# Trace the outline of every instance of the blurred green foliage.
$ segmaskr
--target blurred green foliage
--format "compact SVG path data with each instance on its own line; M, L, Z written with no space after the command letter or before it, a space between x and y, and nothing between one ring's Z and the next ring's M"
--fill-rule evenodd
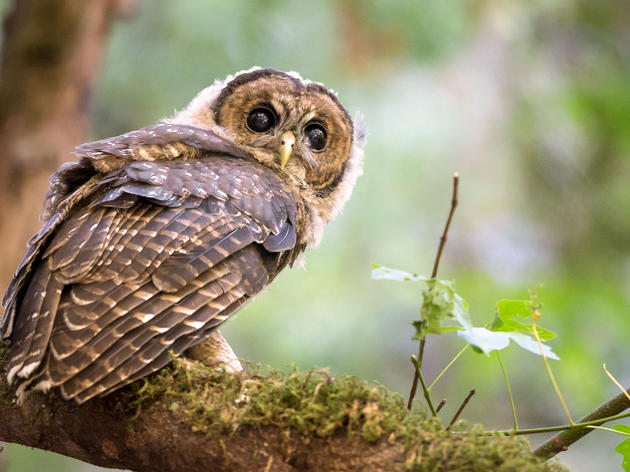
M198 91L216 79L257 64L295 71L335 89L350 112L362 110L368 127L365 171L343 215L330 225L321 248L308 254L306 270L288 271L225 327L224 332L242 358L279 367L330 366L334 375L346 373L378 381L406 395L413 372L408 358L417 348L411 339L421 293L411 285L382 284L370 279L370 262L428 274L449 204L451 172L461 172L460 201L441 266L440 277L457 280L458 291L470 303L472 320L478 325L493 317L495 300L527 297L527 288L535 288L544 305L542 322L560 336L549 344L562 359L553 369L576 417L617 393L600 368L603 361L624 385L630 381L627 344L630 333L630 63L629 53L630 9L620 1L428 1L420 2L355 0L295 1L144 1L133 18L115 23L94 101L94 139L121 133L153 122L184 106ZM469 353L433 388L434 399L449 398L444 415L448 417L471 387L478 392L463 416L491 427L510 427L511 414L499 368L493 360ZM564 417L538 356L514 351L505 355L522 427L562 423ZM618 439L601 432L559 457L575 470L609 470L620 465L612 450ZM429 382L463 343L455 334L429 338L425 363ZM34 470L22 448L10 447L8 471ZM49 461L46 470L71 470Z

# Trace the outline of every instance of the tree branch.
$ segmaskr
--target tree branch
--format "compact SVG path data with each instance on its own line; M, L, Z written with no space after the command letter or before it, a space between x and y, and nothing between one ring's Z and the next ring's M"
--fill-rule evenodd
M343 470L340 464L357 465L358 469L369 471L385 470L406 459L402 443L371 442L350 436L342 429L328 439L311 435L306 438L279 425L270 424L226 426L219 417L209 423L211 428L218 420L219 426L206 432L207 422L197 418L198 422L190 424L194 414L188 408L197 411L202 408L197 400L208 401L207 392L212 386L195 381L202 377L205 381L222 380L223 385L215 386L217 393L207 411L234 412L234 398L225 397L225 405L217 405L217 399L231 382L241 383L241 379L191 361L177 360L176 367L152 377L154 384L147 383L141 388L124 389L104 398L97 398L82 405L62 400L58 395L30 394L21 406L15 403L12 389L0 375L0 440L48 450L99 466L138 471L239 471L266 470L273 472L303 470ZM194 403L187 406L186 397ZM167 401L168 407L157 398Z
M313 437L306 441L296 434L287 437L283 429L274 426L242 427L231 436L218 438L194 431L176 412L171 412L157 402L143 411L131 422L134 413L127 408L119 393L106 398L94 400L81 406L55 398L50 400L41 395L33 396L21 407L14 405L0 407L0 440L52 451L103 467L149 472L210 470L215 471L240 471L265 470L274 471L317 470L342 470L341 464L346 464L352 469L369 471L386 470L405 459L404 447L401 443L389 444L385 441L371 443L350 438L341 431L330 439ZM265 469L271 460L271 467Z
M262 376L255 372L246 378L230 374L187 360L176 359L171 367L105 398L91 400L82 405L63 400L57 395L31 394L20 407L15 403L12 390L0 375L0 440L52 451L100 466L146 472L159 471L251 471L286 472L304 470L349 471L413 470L416 464L426 465L432 470L486 470L515 462L514 469L526 463L531 471L549 471L553 470L530 453L528 446L512 437L449 433L422 415L409 415L402 397L352 377L331 378L325 371L278 373ZM2 346L0 342L0 371L2 367Z
M583 427L585 428L572 428L557 434L540 446L534 452L535 455L544 459L548 459L563 451L567 450L569 446L594 430L591 428ZM617 415L630 408L630 399L624 391L587 415L577 421L578 424L597 420ZM630 388L626 390L630 394Z

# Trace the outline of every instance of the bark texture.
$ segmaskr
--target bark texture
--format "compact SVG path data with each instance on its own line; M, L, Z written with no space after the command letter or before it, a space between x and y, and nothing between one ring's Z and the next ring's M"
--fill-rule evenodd
M88 123L91 92L112 20L131 7L129 1L113 0L16 0L4 21L4 32L0 84L0 167L0 226L0 289L3 293L10 278L25 250L25 241L40 228L38 218L49 175L63 162L71 159L70 153L76 145L84 141Z

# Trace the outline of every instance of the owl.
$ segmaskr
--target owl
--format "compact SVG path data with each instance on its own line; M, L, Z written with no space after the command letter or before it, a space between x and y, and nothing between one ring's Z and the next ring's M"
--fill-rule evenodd
M167 365L173 356L190 353L234 372L242 367L217 328L270 283L283 268L294 265L305 249L318 246L325 225L338 214L349 197L361 169L365 133L360 118L354 121L333 92L320 84L302 79L298 74L257 68L235 74L201 91L186 108L160 123L115 137L78 146L75 153L78 160L64 164L51 178L42 218L46 223L32 239L4 297L0 336L12 340L6 365L8 382L17 385L18 400L30 391L58 388L63 398L81 403L96 396L104 396Z

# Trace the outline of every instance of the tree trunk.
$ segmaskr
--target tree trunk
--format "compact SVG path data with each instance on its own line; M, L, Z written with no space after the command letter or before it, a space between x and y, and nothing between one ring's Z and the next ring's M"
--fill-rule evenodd
M111 22L130 3L117 0L16 0L4 22L4 32L0 84L0 199L0 289L3 293L14 270L25 251L25 242L40 226L38 217L50 174L63 162L72 159L71 152L76 145L84 141L88 124L91 94Z

